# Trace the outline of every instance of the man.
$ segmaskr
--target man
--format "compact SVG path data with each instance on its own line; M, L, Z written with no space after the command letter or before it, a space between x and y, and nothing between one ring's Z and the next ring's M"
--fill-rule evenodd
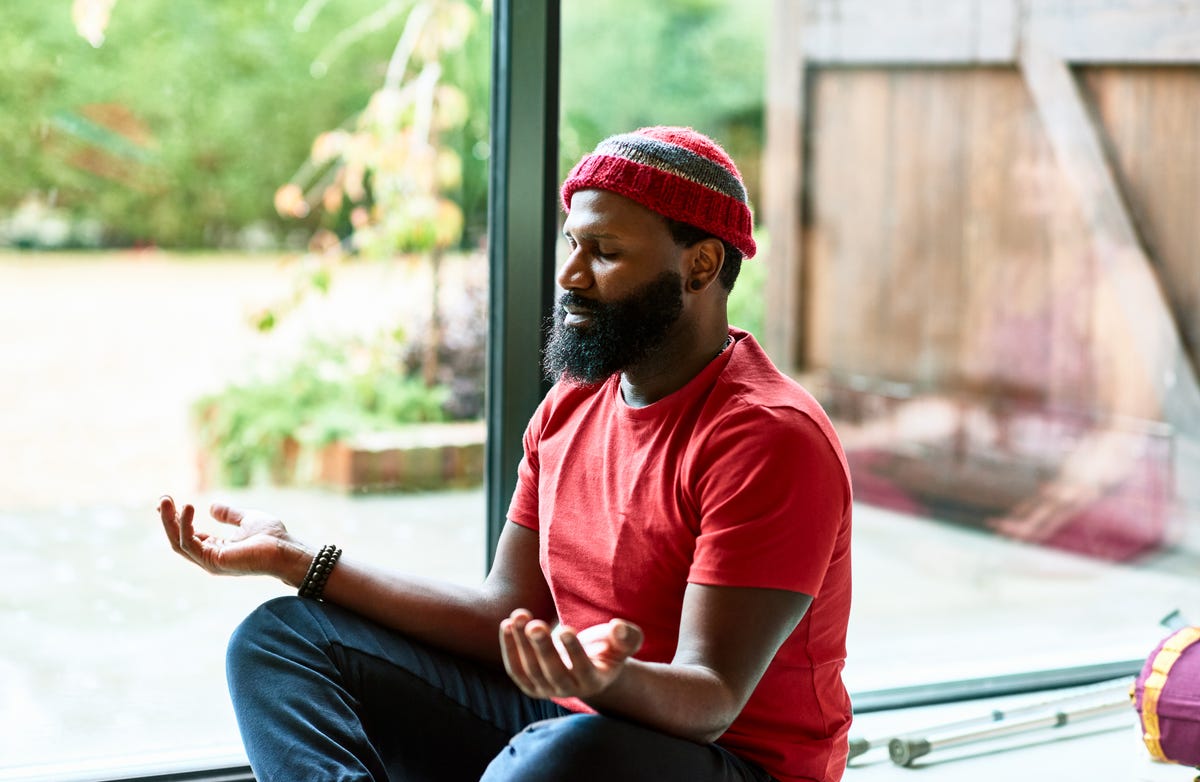
M261 606L233 634L228 658L229 685L248 755L260 781L311 779L372 780L838 780L845 766L850 707L841 679L850 595L850 482L839 442L816 400L775 369L751 335L727 323L726 302L743 259L756 251L745 190L736 166L715 142L689 128L649 128L607 139L573 169L562 188L568 256L556 277L562 290L544 363L556 383L527 426L518 482L492 570L478 589L385 573L327 546L319 552L295 539L268 513L213 506L212 517L239 529L227 539L195 532L192 508L163 497L159 512L174 549L215 573L267 573L301 590Z

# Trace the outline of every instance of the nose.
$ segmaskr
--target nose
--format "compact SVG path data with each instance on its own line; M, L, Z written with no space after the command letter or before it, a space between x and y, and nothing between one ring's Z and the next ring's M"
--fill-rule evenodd
M564 290L581 290L590 287L590 278L586 264L585 255L580 247L576 247L571 250L566 259L559 268L556 277L557 285Z

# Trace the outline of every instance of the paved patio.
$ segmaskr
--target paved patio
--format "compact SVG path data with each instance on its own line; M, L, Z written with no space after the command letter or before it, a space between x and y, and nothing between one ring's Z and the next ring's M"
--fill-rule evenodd
M205 508L214 495L200 493L188 407L197 396L294 351L308 336L359 333L421 322L430 291L427 271L419 264L356 264L339 270L330 297L313 296L272 334L258 334L247 326L249 313L287 296L300 269L273 258L191 257L150 252L64 256L36 254L0 256L0 460L0 568L12 586L0 593L0 736L0 767L219 746L237 747L223 682L223 647L230 630L255 603L282 590L265 580L208 578L169 551L154 512L158 496L168 492ZM481 579L485 567L482 490L416 495L353 497L323 492L269 489L222 493L223 498L276 511L308 538L331 541L420 573L464 581ZM462 269L448 265L450 285Z

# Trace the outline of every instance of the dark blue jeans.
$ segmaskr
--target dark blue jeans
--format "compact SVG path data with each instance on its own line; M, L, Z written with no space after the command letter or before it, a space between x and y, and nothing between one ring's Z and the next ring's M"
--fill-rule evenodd
M288 596L267 602L250 615L232 635L227 662L229 687L246 751L259 782L395 780L530 782L572 780L682 782L767 782L771 778L763 770L715 745L700 745L610 717L572 713L551 702L525 696L503 672L422 645L334 605Z

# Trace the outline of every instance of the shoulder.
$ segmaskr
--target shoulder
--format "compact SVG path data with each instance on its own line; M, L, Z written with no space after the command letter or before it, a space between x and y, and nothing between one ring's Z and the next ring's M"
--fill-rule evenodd
M849 472L842 446L831 421L817 399L799 383L778 370L751 334L736 330L734 351L708 399L704 428L705 449L713 459L723 461L730 456L770 460L782 460L790 465L824 463L831 476L839 476L849 490Z
M594 409L596 405L602 405L611 395L612 379L596 385L584 386L563 381L556 382L539 404L530 420L526 432L527 436L539 436L550 429L559 428L575 417L580 411Z
M831 421L818 400L798 382L779 370L751 334L734 329L736 343L728 364L718 380L712 399L726 423L753 422L780 427L786 432L828 440L840 453L841 447Z

